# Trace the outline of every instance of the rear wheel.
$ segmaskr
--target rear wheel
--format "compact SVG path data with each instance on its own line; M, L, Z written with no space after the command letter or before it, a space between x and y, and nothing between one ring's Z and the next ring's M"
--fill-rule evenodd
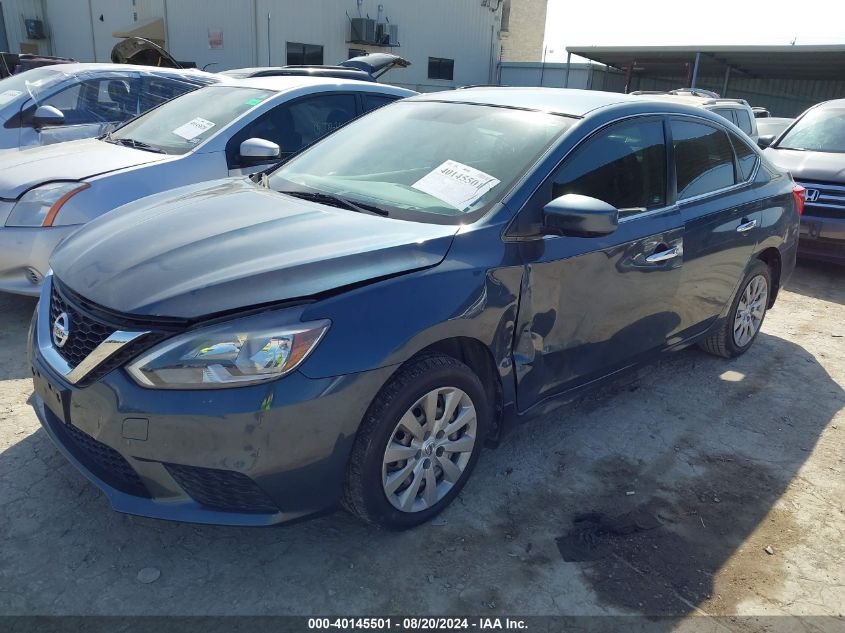
M769 268L763 261L756 261L750 268L743 281L726 319L719 325L719 329L699 344L704 350L713 354L727 358L739 356L749 349L758 335L767 311L771 289L771 273Z
M355 514L367 521L388 529L405 529L425 522L446 507L462 488L477 460L487 427L489 408L480 379L465 365L450 356L431 354L414 359L400 369L374 400L360 428L354 445L347 478L344 505Z

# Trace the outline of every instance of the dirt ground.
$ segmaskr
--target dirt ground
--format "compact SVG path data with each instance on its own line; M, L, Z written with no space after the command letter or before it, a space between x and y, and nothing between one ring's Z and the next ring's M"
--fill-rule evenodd
M757 343L748 354L729 363L693 349L678 353L621 383L518 428L496 450L487 450L460 498L435 522L406 533L381 533L341 512L285 527L250 529L187 525L133 517L111 512L105 497L58 454L27 404L31 391L24 339L34 300L0 295L0 614L518 614L522 615L647 614L793 615L802 618L793 630L842 630L845 600L845 268L802 263L769 315Z

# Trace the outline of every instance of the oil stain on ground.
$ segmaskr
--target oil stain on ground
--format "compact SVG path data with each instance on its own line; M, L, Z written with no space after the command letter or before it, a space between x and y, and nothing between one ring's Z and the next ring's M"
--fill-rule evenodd
M712 614L735 614L737 603L751 595L753 585L759 588L761 582L776 583L782 579L783 570L780 562L764 552L762 546L750 553L749 559L760 564L744 564L739 571L722 569L766 518L783 489L783 483L766 467L736 455L710 455L697 460L699 476L673 482L672 490L663 490L641 503L622 509L618 504L573 517L570 528L556 540L563 561L580 565L582 573L599 599L606 604L649 615L681 615L701 609ZM638 470L636 464L615 464L625 480ZM596 464L597 474L606 481L613 468L607 463ZM799 532L783 528L787 514L778 519L778 534ZM778 549L790 545L781 539Z

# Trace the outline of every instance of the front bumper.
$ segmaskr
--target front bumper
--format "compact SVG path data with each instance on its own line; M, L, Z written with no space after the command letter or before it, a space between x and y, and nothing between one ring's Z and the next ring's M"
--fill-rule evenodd
M54 372L31 339L33 381L36 392L32 402L41 424L63 454L90 480L105 492L114 510L153 518L226 525L266 525L292 520L338 506L355 433L371 401L392 372L392 368L332 378L312 379L298 372L276 381L247 387L197 391L152 390L139 387L119 368L87 388L75 388Z
M839 218L821 217L809 215L805 213L801 220L799 239L799 256L808 258L845 264L845 218Z
M56 246L65 238L80 228L78 225L54 227L0 227L0 291L33 296L38 296L41 289L43 278L47 271L49 258Z

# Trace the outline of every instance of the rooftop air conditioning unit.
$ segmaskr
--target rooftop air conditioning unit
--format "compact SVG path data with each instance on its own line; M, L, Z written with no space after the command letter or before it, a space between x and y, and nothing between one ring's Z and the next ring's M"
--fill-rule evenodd
M399 46L399 25L395 24L389 24L389 44L392 46Z
M367 18L352 18L350 22L350 41L357 42L372 43L376 41L376 24L375 20Z
M390 44L389 40L389 36L388 25L383 23L376 24L376 44L383 46L387 46Z

